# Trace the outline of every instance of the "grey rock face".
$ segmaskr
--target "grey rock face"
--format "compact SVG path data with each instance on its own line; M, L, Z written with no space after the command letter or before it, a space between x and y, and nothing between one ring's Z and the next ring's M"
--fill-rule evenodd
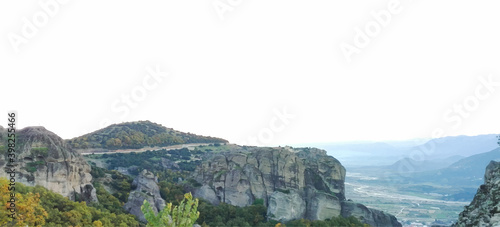
M218 205L220 202L219 198L218 198L213 190L207 185L203 185L203 186L197 189L196 190L194 194L198 195L196 196L202 198L203 198L211 203L215 205Z
M134 191L130 192L129 197L126 204L124 205L124 209L131 214L135 215L139 220L143 222L147 222L141 210L144 200L146 200L151 204L152 210L156 213L161 210L166 206L165 201L161 197L159 191L159 187L157 184L157 180L153 173L146 170L143 170L134 180L132 183L132 186L137 188Z
M207 185L214 193L219 201L238 206L247 206L252 204L256 198L264 199L267 205L270 196L275 190L282 190L295 189L301 191L307 188L311 188L335 195L338 199L344 199L344 188L345 168L334 158L326 155L325 151L317 149L294 150L287 148L253 148L246 150L236 147L234 151L209 155L205 160L193 173L193 178L203 185ZM198 192L194 191L196 197Z
M215 153L209 153L203 158L203 162L194 172L192 177L203 186L194 190L194 196L203 198L214 204L222 202L242 207L250 205L257 199L263 199L265 204L268 208L268 217L275 220L286 221L303 218L314 220L322 220L346 214L350 214L353 212L343 212L345 168L333 157L326 155L326 151L314 148L305 148L293 149L289 147L272 148L246 147L241 147L234 145L229 152ZM382 221L383 225L395 221L394 226L400 226L394 216L368 209L367 214L363 213L368 224Z
M306 210L306 204L302 196L295 190L291 190L289 193L285 193L277 191L273 192L270 197L267 215L273 219L278 221L285 222L297 219L304 217Z
M16 172L16 181L31 186L39 185L74 200L76 196L87 202L97 202L96 190L91 183L90 167L80 154L72 149L58 136L42 127L28 127L17 131L16 146L16 165L14 168ZM5 168L8 163L5 155L0 155L0 167ZM0 177L9 177L5 171L0 171ZM5 130L0 130L0 137L6 138ZM5 139L0 139L0 147L5 146Z
M469 205L465 207L464 211L460 213L458 222L453 226L500 226L500 162L491 161L487 167L485 173L485 180L484 184L480 186L473 200Z
M162 166L166 169L177 170L177 171L181 169L180 168L178 164L170 160L165 158L161 158L161 162Z
M342 201L342 216L345 217L353 216L357 218L363 222L371 226L375 227L398 226L402 226L397 220L394 216L388 214L381 211L369 208L361 204L348 201Z
M341 213L341 201L336 197L334 195L322 192L309 192L310 196L308 196L307 212L306 218L312 220L325 220L325 219L339 216Z

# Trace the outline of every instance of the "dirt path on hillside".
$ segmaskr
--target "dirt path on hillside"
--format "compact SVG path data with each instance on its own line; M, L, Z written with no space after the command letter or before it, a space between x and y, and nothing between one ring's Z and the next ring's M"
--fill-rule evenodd
M77 153L78 151L81 155L102 154L123 153L129 153L134 152L138 153L147 151L148 150L163 150L161 149L170 150L185 148L189 148L187 149L193 148L199 146L213 145L213 143L193 143L191 144L182 144L169 146L161 147L156 146L154 147L146 147L138 149L129 149L113 150L109 150L106 152L89 152L89 149L77 149Z

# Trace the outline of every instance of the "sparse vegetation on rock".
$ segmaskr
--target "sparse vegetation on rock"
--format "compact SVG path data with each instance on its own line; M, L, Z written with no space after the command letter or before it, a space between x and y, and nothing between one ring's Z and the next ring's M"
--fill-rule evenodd
M487 166L484 179L484 184L480 186L473 200L469 205L465 207L464 211L460 213L458 222L453 226L500 226L500 162L491 161L489 165Z

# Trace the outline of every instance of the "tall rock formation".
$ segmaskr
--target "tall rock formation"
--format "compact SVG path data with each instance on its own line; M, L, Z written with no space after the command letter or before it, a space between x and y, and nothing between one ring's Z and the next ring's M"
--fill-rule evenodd
M165 201L161 198L159 190L159 186L157 184L157 180L153 173L146 170L143 170L134 180L132 183L132 187L136 187L134 191L130 192L127 203L124 205L124 209L131 214L135 215L139 220L143 222L147 222L141 210L144 200L147 200L151 206L152 210L156 213L161 210L166 206Z
M352 209L351 205L345 205L344 183L345 177L345 169L338 160L326 154L326 151L314 148L300 148L294 149L290 147L270 148L233 146L230 152L210 153L203 158L204 162L194 171L192 177L202 185L194 190L194 195L205 199L216 205L222 202L242 207L250 205L257 199L263 199L265 204L268 208L268 218L284 222L302 218L314 220L323 220L341 215L345 217L353 215L369 224L376 226L401 226L392 215L366 208L367 212L362 212L358 209Z
M500 226L500 162L491 161L486 169L484 180L484 184L480 186L473 200L469 205L465 207L464 211L460 213L458 222L453 226Z
M80 154L76 152L64 142L62 138L42 127L27 127L17 131L15 152L16 156L16 165L14 168L16 173L15 180L30 186L40 185L52 191L60 194L74 200L80 200L88 202L97 202L96 190L91 183L92 177L90 173L90 167ZM5 129L0 129L0 166L3 169L12 169L7 167L7 135ZM11 178L5 171L0 171L0 177Z

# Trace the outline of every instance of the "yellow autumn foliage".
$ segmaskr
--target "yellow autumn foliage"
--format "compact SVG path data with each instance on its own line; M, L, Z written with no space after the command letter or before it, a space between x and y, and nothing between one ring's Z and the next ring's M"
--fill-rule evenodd
M15 205L16 209L15 216L15 220L8 216L12 214L9 209L11 206L10 198L11 200L11 192L9 189L9 181L4 178L0 178L0 205L3 209L0 209L0 225L13 224L19 226L42 226L45 224L45 220L48 216L48 214L45 210L40 203L40 196L38 193L34 194L30 192L24 195L16 193L15 198Z

